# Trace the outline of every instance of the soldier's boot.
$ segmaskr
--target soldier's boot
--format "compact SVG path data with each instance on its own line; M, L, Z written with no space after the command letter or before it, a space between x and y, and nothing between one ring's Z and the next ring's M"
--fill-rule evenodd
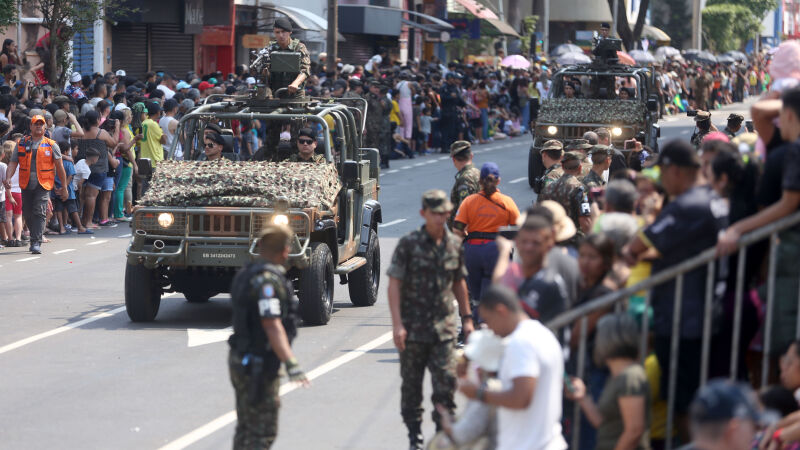
M421 430L421 422L415 422L413 423L407 423L409 442L409 450L423 450L424 437Z

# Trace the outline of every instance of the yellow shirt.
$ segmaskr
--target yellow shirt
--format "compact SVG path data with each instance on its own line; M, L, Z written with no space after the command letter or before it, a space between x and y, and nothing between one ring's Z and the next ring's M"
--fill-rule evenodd
M395 123L399 126L401 122L400 115L399 105L397 101L396 100L392 100L392 109L390 113L390 121Z
M142 130L143 138L140 142L140 158L149 158L153 167L155 167L158 162L164 160L164 151L161 142L163 131L157 122L149 118L142 122Z

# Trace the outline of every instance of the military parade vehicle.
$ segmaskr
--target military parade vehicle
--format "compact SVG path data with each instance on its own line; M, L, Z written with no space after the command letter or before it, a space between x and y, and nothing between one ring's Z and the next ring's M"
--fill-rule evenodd
M367 103L361 99L281 98L281 91L271 98L256 90L241 96L222 96L198 107L180 119L176 138L167 159L154 166L148 189L134 213L125 276L125 305L132 321L151 321L156 317L163 293L181 292L190 303L205 302L217 294L230 292L231 281L238 269L257 257L257 238L265 224L287 224L294 232L287 269L298 293L300 314L305 324L326 324L333 310L334 277L338 275L342 284L347 284L351 302L357 306L370 306L376 302L380 275L380 251L377 230L382 217L379 192L379 155L376 149L360 148ZM239 161L233 150L233 128L237 121L265 121L269 133L261 150L250 161ZM292 152L297 129L315 126L319 129L316 152L325 156L322 163L283 161ZM220 127L225 141L222 160L204 162L203 133L209 122ZM291 128L292 141L276 139L284 127ZM149 161L139 161L144 174L148 173ZM180 144L183 160L175 158Z
M561 68L552 76L552 86L549 97L541 100L528 159L528 177L530 186L536 190L539 185L538 181L544 172L540 151L545 141L556 139L567 145L570 140L582 138L584 133L602 127L610 131L613 146L621 150L625 141L631 139L640 139L646 145L657 151L660 129L658 124L659 108L653 73L649 68L618 64L616 53L619 47L619 39L601 39L595 50L596 58L589 64L569 65ZM580 93L573 98L565 98L564 85L569 80L578 80L581 86ZM620 99L616 93L616 85L629 86L628 91L634 94L628 99Z

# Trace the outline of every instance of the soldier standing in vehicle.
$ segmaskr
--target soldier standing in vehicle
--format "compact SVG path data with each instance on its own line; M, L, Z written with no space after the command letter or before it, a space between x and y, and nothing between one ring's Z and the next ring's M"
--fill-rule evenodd
M457 141L451 145L450 150L451 158L455 167L458 171L455 177L455 181L450 196L453 207L451 215L448 221L448 226L452 230L455 216L461 204L466 197L480 191L480 171L473 164L473 154L471 151L471 143L467 141Z
M233 307L233 334L229 340L229 371L236 398L237 423L233 449L270 448L277 436L280 380L278 370L283 362L290 381L299 383L307 387L310 383L293 355L291 343L296 335L297 303L292 282L287 280L284 265L288 259L292 232L285 226L269 225L262 232L259 241L259 251L261 259L251 263L241 269L233 280L231 291Z
M564 154L563 145L559 140L550 140L544 143L541 151L542 163L545 169L543 174L536 182L535 192L539 194L550 184L558 180L564 174L560 162Z
M567 152L561 162L564 175L555 182L547 185L539 196L536 202L541 202L545 200L552 200L562 205L578 229L580 236L591 231L592 224L591 217L591 211L585 186L578 179L581 170L580 161L580 154L573 152Z
M273 93L278 89L286 88L291 97L303 97L305 82L310 75L310 55L305 45L297 39L291 39L292 28L291 23L287 18L283 17L275 20L273 27L273 32L275 36L275 40L270 42L267 47L269 53L291 51L300 53L300 70L298 73L286 72L274 72L270 74L269 85ZM269 61L266 65L268 74L272 65Z
M426 367L430 371L433 388L432 402L444 406L451 415L455 408L454 397L456 386L455 359L455 340L458 332L452 298L455 294L465 338L473 329L472 315L468 298L463 248L457 236L447 230L445 224L453 206L449 201L445 192L440 190L429 190L423 194L421 214L425 221L423 226L401 238L392 257L392 261L387 273L390 278L388 292L394 343L399 352L402 383L401 392L401 413L408 432L410 449L421 449L423 442L421 427L422 420L423 380ZM432 417L440 429L440 414L434 409Z
M458 75L454 72L448 72L446 76L446 83L441 87L439 91L441 102L441 117L439 122L441 133L442 153L446 152L457 138L459 129L459 107L466 107L466 104L461 95L460 89L457 84Z

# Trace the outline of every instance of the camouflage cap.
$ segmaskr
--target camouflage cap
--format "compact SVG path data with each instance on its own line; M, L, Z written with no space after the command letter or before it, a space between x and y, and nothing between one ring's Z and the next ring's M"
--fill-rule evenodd
M567 148L570 150L586 150L592 148L592 145L585 139L574 139L568 144Z
M555 140L549 140L544 143L542 150L563 150L564 148L563 144L561 141Z
M562 158L561 163L564 164L571 161L582 161L584 157L580 153L572 151L568 151L570 152L566 152Z
M711 116L710 112L698 110L696 115L694 119L696 123L697 122L703 121L705 120L709 120Z
M450 156L452 157L471 149L471 143L463 140L459 140L454 142L450 147Z
M605 154L609 156L612 155L612 150L609 146L603 145L598 145L600 144L592 146L592 147L589 153L591 155L592 155L600 153Z
M729 122L740 123L744 121L744 117L739 114L733 113L728 116L727 121Z
M437 189L425 191L422 197L422 207L433 212L440 213L446 213L452 211L453 206L445 192Z

